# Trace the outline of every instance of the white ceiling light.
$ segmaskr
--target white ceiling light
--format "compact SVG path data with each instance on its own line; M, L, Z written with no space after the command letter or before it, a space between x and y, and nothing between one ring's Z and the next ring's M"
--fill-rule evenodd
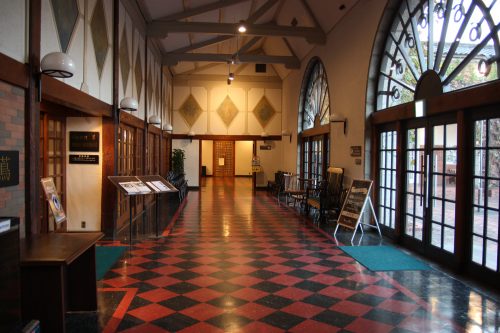
M120 102L120 110L129 111L134 112L132 111L137 111L138 107L138 103L136 99L131 97L124 97Z
M238 27L238 32L243 33L245 33L247 30L246 26L243 21L241 21Z

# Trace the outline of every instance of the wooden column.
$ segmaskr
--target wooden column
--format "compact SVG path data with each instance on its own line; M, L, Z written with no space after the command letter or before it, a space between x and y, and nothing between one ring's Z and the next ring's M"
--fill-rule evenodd
M116 189L107 177L117 175L118 171L118 129L120 120L119 107L118 109L119 101L119 35L119 0L113 0L113 63L112 86L112 93L113 109L111 118L105 117L102 118L102 146L103 144L102 179L101 220L101 229L108 238L113 238L116 230L117 208L117 193Z
M40 104L38 100L38 86L40 67L41 24L41 0L30 0L29 7L29 25L28 29L29 37L29 61L29 77L28 88L26 96L25 139L25 152L26 156L25 175L25 180L26 184L25 191L26 236L40 233L41 228L40 223L40 175L39 171L40 145Z

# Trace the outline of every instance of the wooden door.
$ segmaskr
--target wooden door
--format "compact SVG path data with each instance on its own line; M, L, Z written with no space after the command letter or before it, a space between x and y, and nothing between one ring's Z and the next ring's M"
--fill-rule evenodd
M214 146L213 150L214 154L213 163L214 177L234 177L234 148L235 146L234 141L214 141Z

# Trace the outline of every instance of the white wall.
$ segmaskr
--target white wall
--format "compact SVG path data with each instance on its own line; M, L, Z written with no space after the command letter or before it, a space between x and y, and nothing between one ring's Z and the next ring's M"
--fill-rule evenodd
M253 141L235 141L235 176L245 176L252 175L252 165L253 145Z
M209 140L203 140L202 143L202 166L206 166L206 175L209 176L213 175L213 141Z
M187 139L173 139L172 142L172 149L183 149L185 153L184 170L185 174L185 178L188 182L188 186L193 187L199 187L199 178L200 170L199 166L200 156L199 154L200 140L192 140L192 142Z
M256 183L257 187L267 186L267 182L270 180L274 180L274 173L281 169L280 156L282 156L282 143L279 141L257 141L257 155L260 159L262 170L262 172L256 174ZM262 145L271 145L271 150L261 150L260 147Z
M68 117L66 120L66 153L68 157L66 163L66 191L67 225L68 231L101 231L102 164L102 123L101 118L95 117ZM69 131L87 131L100 132L99 153L93 152L69 152ZM69 154L99 154L99 165L72 164L68 164ZM81 225L82 220L86 222L86 228L82 230Z
M26 4L26 0L18 0L14 1L10 0L0 0L0 52L22 63L27 62L27 38L26 36L28 23L27 22L27 16L26 12L28 7Z
M373 42L386 1L372 0L358 2L346 16L336 25L334 30L328 34L326 45L315 47L302 62L300 71L294 71L283 81L283 110L291 110L283 118L283 129L290 129L293 133L292 143L284 142L283 152L284 170L296 170L297 152L297 115L299 104L300 90L305 68L312 57L317 56L321 59L325 67L328 78L331 110L348 119L347 134L343 135L342 124L330 124L331 152L330 160L332 165L345 168L345 181L348 185L353 178L364 178L364 165L365 154L363 153L361 165L355 165L355 158L350 156L350 146L362 146L364 151L365 111L368 71ZM362 29L359 22L363 22Z
M68 47L67 53L75 61L75 72L73 77L66 79L59 79L67 84L109 104L112 104L112 68L113 58L112 54L113 44L112 32L113 32L113 0L103 0L103 4L106 22L106 30L108 37L108 48L101 76L99 78L90 24L97 0L77 0L79 13ZM52 7L50 0L42 0L41 27L41 58L51 52L58 52L62 51L58 35Z

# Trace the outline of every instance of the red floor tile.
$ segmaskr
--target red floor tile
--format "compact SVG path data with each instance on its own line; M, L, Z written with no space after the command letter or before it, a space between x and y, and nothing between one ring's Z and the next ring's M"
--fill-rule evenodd
M167 316L175 312L175 311L155 303L151 303L153 304L148 305L129 311L128 314L132 315L146 322L150 322L156 319Z

